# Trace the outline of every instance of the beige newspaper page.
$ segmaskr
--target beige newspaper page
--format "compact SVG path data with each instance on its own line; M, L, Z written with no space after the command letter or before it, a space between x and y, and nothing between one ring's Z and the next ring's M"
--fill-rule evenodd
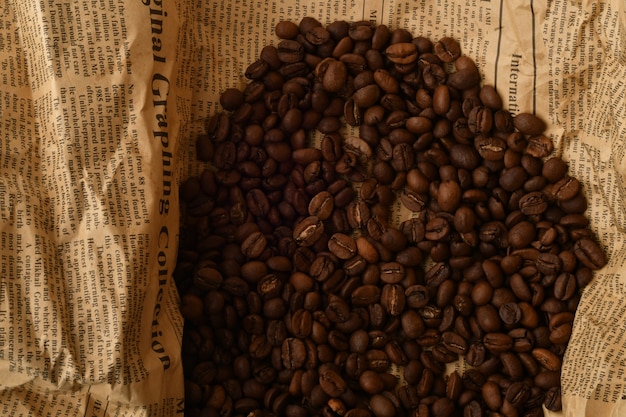
M182 70L199 75L189 102L190 122L182 127L182 137L190 139L182 151L183 161L181 178L198 174L204 167L195 160L194 138L203 131L206 117L220 110L217 97L224 88L245 86L244 69L256 59L262 47L277 42L272 29L279 20L288 19L297 22L304 16L313 16L325 24L337 20L370 20L434 39L450 35L460 41L463 53L473 58L483 74L485 83L494 84L502 97L506 108L513 113L534 112L548 122L548 132L556 145L555 153L568 161L572 175L580 179L589 202L588 216L610 262L584 291L562 372L563 412L545 414L557 416L616 416L626 414L625 360L626 334L624 286L626 282L624 233L626 160L624 146L626 111L626 10L622 0L566 2L509 1L483 0L457 1L430 0L418 2L385 0L332 3L317 1L276 1L226 2L211 1L206 5L195 4L193 28L194 53Z
M180 348L183 324L178 308L178 296L171 277L175 262L179 219L175 178L178 117L173 93L177 71L177 45L181 14L175 3L156 1L66 1L30 2L8 0L0 8L0 205L0 416L181 416L184 398Z

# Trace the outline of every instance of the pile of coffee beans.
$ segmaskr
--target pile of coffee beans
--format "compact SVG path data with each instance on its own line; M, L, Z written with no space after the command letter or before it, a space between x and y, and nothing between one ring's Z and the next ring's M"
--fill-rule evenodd
M388 417L543 416L543 408L561 410L560 372L581 290L607 261L584 216L588 204L579 181L568 174L567 162L555 155L543 121L531 113L510 114L494 87L482 84L479 70L454 39L446 37L436 41L367 21L322 23L308 16L297 23L282 20L275 28L277 44L263 47L259 58L244 71L249 81L243 90L229 88L219 96L223 110L209 117L205 133L197 139L197 157L208 164L204 173L181 184L180 195L185 214L175 278L181 293L181 309L185 319L183 354L187 416Z

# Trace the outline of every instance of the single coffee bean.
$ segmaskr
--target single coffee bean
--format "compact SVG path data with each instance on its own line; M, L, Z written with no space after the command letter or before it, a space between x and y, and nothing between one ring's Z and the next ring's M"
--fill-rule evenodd
M306 347L304 343L301 339L295 338L288 338L283 341L281 349L281 354L283 365L288 369L294 369L302 367L304 365L306 358Z
M487 352L486 348L482 342L475 342L469 345L465 360L472 366L480 366L484 362L486 358Z
M541 365L543 367L549 371L556 371L560 370L561 366L561 360L556 354L545 348L536 348L531 351L532 355Z
M532 332L527 329L520 327L511 330L508 334L513 338L513 350L517 352L526 352L530 351L533 347L535 343L535 338Z
M494 111L500 110L502 107L502 100L497 92L493 86L489 85L483 85L480 90L479 95L480 100L483 104L489 108Z
M467 352L468 346L467 341L462 337L456 333L452 332L444 332L441 337L444 346L450 351L459 355L463 355Z
M290 21L281 21L276 24L274 31L277 36L282 39L293 39L297 36L299 32L298 25Z
M434 51L438 58L442 61L448 63L454 62L460 55L460 46L458 42L453 38L449 37L442 37L434 46Z
M510 302L504 304L500 306L499 311L499 315L502 321L506 326L510 326L515 325L521 320L522 316L522 311L517 303Z
M522 406L528 399L530 395L530 389L525 383L521 382L516 382L511 384L506 391L505 398L512 406L517 408Z
M546 196L542 192L536 191L525 194L520 200L519 203L519 207L523 214L528 215L533 215L540 214L546 211L548 207L548 202Z
M574 246L574 253L577 259L587 267L593 270L601 269L607 262L604 253L598 244L594 241L588 238L584 238L577 241Z
M381 291L379 287L375 285L364 285L357 288L351 295L351 301L354 306L359 307L363 307L379 302L380 296Z
M545 130L546 126L544 122L539 118L535 115L530 113L519 113L514 117L513 121L515 128L524 134L529 135L536 135L541 134Z
M495 353L508 351L512 348L513 344L513 339L508 334L502 333L487 333L483 339L483 343L486 348L490 351Z
M315 195L311 200L309 204L308 210L309 214L313 216L317 216L321 221L328 219L331 215L334 208L334 197L328 191L324 191Z
M396 284L385 284L382 289L381 296L381 303L387 312L392 316L397 316L401 314L405 307L406 303L406 299L404 291L400 285Z
M303 220L294 228L293 237L297 244L305 247L313 245L321 236L324 232L324 225L320 219L316 216L309 216Z
M528 139L528 143L526 149L525 148L526 155L531 156L537 158L542 158L546 157L550 155L554 149L554 146L551 140L546 136L542 134L531 136Z
M267 240L263 233L258 231L251 234L242 242L241 246L241 250L244 255L249 258L256 258L260 256L265 250L267 246Z
M477 307L476 312L477 321L480 328L486 332L496 332L500 330L502 323L497 309L493 305L489 304L485 304Z
M397 262L389 262L381 264L380 269L380 278L382 282L389 284L394 284L398 283L404 279L405 275L405 269L403 265Z
M322 389L325 393L331 397L338 397L346 391L347 387L346 382L339 373L332 369L325 369L320 371L319 378L319 383Z
M388 59L392 62L396 64L409 64L413 62L417 59L417 49L415 45L409 42L401 42L390 45L386 48L385 52Z
M443 181L439 186L437 196L437 201L441 209L447 212L452 213L458 208L461 201L461 189L459 185L456 181Z
M560 387L552 387L547 391L546 396L544 401L544 405L548 410L553 411L560 411L562 408L562 404Z
M328 242L328 249L340 259L349 259L356 255L357 251L356 241L351 237L342 233L334 233L330 238Z
M552 187L551 191L555 198L559 201L565 201L569 200L573 198L579 193L580 189L580 183L575 177L566 176L556 182Z
M474 146L476 150L483 159L490 161L499 161L503 159L505 154L506 146L505 142L501 138L478 135L474 141ZM476 126L473 130L479 129L484 130L487 126L482 127Z

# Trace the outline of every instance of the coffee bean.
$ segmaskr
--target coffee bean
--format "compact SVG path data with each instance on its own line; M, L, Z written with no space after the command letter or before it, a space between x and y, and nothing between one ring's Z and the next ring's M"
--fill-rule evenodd
M513 339L508 334L502 333L495 333L487 333L483 339L483 343L487 349L494 353L503 352L507 351L511 349L513 345Z
M476 311L477 321L480 328L486 332L496 332L500 330L501 326L501 320L497 309L490 304L483 304L485 305L478 306Z
M434 51L437 55L443 62L450 63L455 61L460 55L460 46L458 42L454 38L446 37L442 37L434 46Z
M396 284L385 284L382 289L381 296L381 303L387 312L392 316L397 316L401 314L405 307L406 303L406 299L404 291L400 285Z
M346 383L339 373L332 369L325 369L320 372L319 379L319 383L322 389L325 393L331 397L338 397L346 391L347 387Z
M241 250L244 255L249 258L256 258L260 256L265 250L267 246L267 240L262 232L258 231L251 234L242 242L241 246Z
M545 130L546 126L544 122L539 118L535 115L530 113L520 113L515 116L513 120L515 128L524 134L529 135L536 135L541 134Z
M580 183L575 177L565 176L554 184L551 191L555 198L559 201L566 201L571 199L576 196L579 192L580 188Z
M574 253L577 259L587 267L593 270L599 269L606 265L606 258L600 246L594 241L590 239L584 238L576 241L574 248Z
M462 337L456 333L452 332L444 332L441 337L444 346L450 351L459 355L463 355L467 352L468 346L467 341Z
M548 410L553 411L560 411L562 408L562 404L560 387L552 387L547 391L546 396L544 401L544 405Z
M309 216L299 223L294 229L293 234L293 238L296 242L298 244L302 246L311 246L319 239L324 232L324 225L317 216Z
M334 233L330 238L328 242L328 249L340 259L349 259L356 255L357 251L356 241L351 237L342 233Z
M371 410L375 417L390 417L394 416L396 412L396 408L391 400L385 396L381 394L376 394L371 397L369 402Z
M521 382L516 382L511 384L506 391L505 398L513 407L519 407L527 401L530 395L530 389L525 383Z
M503 159L505 154L506 146L505 142L503 140L496 137L491 137L479 135L476 138L474 142L474 146L477 151L482 158L489 161L498 161ZM483 129L479 126L473 129Z
M520 308L516 303L511 302L507 303L501 305L499 309L499 315L504 324L508 326L516 325L521 320L522 312Z
M519 202L519 207L523 214L529 215L533 215L540 214L546 211L548 207L548 202L546 196L542 192L536 191L524 195Z
M550 155L554 149L554 146L551 140L546 136L542 134L531 136L528 139L528 143L525 151L527 155L538 158L542 158L546 157Z
M480 100L483 104L489 108L494 111L500 110L502 107L502 101L499 95L493 86L489 85L483 85L480 90L479 95Z
M275 33L279 38L284 39L293 39L297 36L299 32L298 25L292 22L288 21L281 21L276 24L275 29Z
M545 348L536 348L531 351L533 357L538 361L541 366L549 371L556 371L560 370L561 366L561 360L556 354Z

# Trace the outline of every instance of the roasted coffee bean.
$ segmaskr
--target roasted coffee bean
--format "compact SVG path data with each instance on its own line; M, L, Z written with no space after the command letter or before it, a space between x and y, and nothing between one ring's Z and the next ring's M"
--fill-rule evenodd
M538 135L542 133L546 127L545 123L539 118L535 115L530 113L520 113L514 117L513 121L515 128L524 134L529 135Z
M547 391L545 399L543 404L548 410L553 411L560 411L562 408L562 404L560 387L552 387Z
M511 326L515 325L521 321L522 315L522 311L519 306L519 305L513 302L509 302L501 305L499 309L499 315L503 323L507 326Z
M400 285L396 284L385 284L382 289L381 296L381 303L389 315L393 316L397 316L401 314L405 307L406 303L406 299L405 294L403 289Z
M504 157L506 149L506 145L504 141L496 137L488 137L490 136L478 135L474 141L474 146L476 150L483 159L490 161L501 161ZM476 126L473 130L479 129L484 130L487 126Z
M554 197L559 201L565 201L569 200L573 198L579 193L580 189L580 183L575 177L565 176L559 180L552 186L551 191Z
M351 295L351 301L354 306L359 307L365 307L375 303L379 302L381 290L378 286L374 285L364 285L357 288Z
M380 267L380 278L384 283L391 284L395 284L401 282L405 277L405 269L403 265L399 263L395 262L389 262L383 263Z
M502 100L497 92L493 86L489 85L483 85L480 90L479 95L480 101L486 106L492 110L496 111L502 108Z
M486 405L489 409L493 411L497 411L501 408L503 400L500 386L494 381L487 380L483 385L481 389L482 396L484 400Z
M338 372L332 369L325 369L320 371L319 378L319 383L322 389L328 396L333 397L338 397L346 391L347 387L345 380L341 376Z
M320 219L316 216L309 216L301 221L294 229L293 234L293 238L299 246L312 246L321 236L324 232L324 225Z
M301 339L295 338L288 338L283 341L281 349L281 354L283 366L288 369L294 369L302 367L304 365L306 358L306 347L304 343Z
M415 45L409 42L400 42L391 45L387 47L385 51L386 55L390 61L396 64L409 64L414 62L417 58L417 49Z
M263 233L258 231L251 234L242 242L241 246L241 250L244 255L249 258L256 258L260 256L265 250L267 246L267 240Z
M448 37L444 37L435 43L434 47L434 51L438 58L442 61L448 63L454 62L460 55L460 47L458 42L453 38Z
M577 259L587 267L593 270L598 269L606 265L606 259L602 250L596 242L588 238L584 238L576 241L574 248L574 253Z
M538 361L541 366L549 371L556 371L560 370L561 366L561 360L556 354L545 348L536 348L531 351L533 357Z
M528 399L530 395L530 389L525 383L521 382L516 382L511 384L506 391L505 398L512 406L517 408L523 405Z
M503 333L487 333L483 339L483 343L486 348L492 352L498 353L507 351L511 349L513 345L513 341L512 337L507 334Z
M567 168L567 163L558 157L553 157L546 160L543 165L542 170L542 176L546 178L550 183L555 183L562 179L566 175L568 167Z
M466 353L468 348L467 341L462 337L456 333L452 332L444 332L441 337L443 344L448 350L459 355L463 355Z
M357 251L356 241L351 237L342 233L334 233L330 238L328 242L328 249L336 256L341 259L349 259L356 255Z
M528 215L535 215L540 214L546 211L548 207L548 202L546 196L542 192L536 191L524 195L519 202L519 207L523 214Z
M316 195L312 198L309 204L308 209L309 214L313 216L317 216L321 221L328 219L331 215L334 209L334 196L327 191L322 191Z
M554 151L554 146L551 140L546 136L542 134L531 136L528 139L528 143L525 151L527 155L537 158L543 158L548 156Z
M457 182L450 180L442 181L438 188L437 193L437 202L441 209L449 213L453 213L459 206L461 202L461 188Z

